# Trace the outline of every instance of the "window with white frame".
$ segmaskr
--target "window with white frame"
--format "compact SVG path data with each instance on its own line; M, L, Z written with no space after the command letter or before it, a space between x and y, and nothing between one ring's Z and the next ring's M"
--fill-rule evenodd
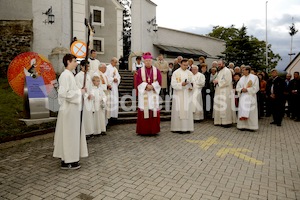
M92 15L92 23L93 25L104 26L104 10L106 10L102 7L95 6L91 6L90 8Z
M93 49L97 51L97 53L103 54L104 52L104 38L94 37L93 40Z

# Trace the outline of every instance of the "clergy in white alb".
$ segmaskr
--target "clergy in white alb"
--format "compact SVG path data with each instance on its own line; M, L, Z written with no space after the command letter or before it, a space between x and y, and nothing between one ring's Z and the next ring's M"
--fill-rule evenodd
M85 89L86 87L87 91L83 97L83 101L82 116L82 122L84 125L85 133L88 138L94 133L93 113L92 109L93 99L91 92L92 88L92 81L90 75L88 74L85 75L85 69L88 69L88 62L87 64L85 60L82 60L80 64L81 68L81 70L75 77L76 83L79 88L83 88L84 83L85 85Z
M111 87L110 103L107 108L110 113L111 118L118 118L119 104L119 96L118 87L120 83L121 79L121 77L116 66L118 62L118 59L114 57L111 59L111 63L107 66L107 69L105 73L108 79L108 83Z
M106 96L106 100L105 115L105 122L106 126L108 123L108 119L112 118L111 117L110 113L111 114L110 110L108 110L108 105L110 105L111 90L111 86L109 85L107 76L105 74L107 67L105 63L102 63L99 67L98 71L95 72L94 75L100 77L100 86L104 92Z
M205 78L204 74L200 73L198 70L198 66L193 64L191 70L193 74L192 76L193 88L192 92L193 104L192 103L193 109L193 116L194 120L203 120L204 118L203 106L202 95L201 91L205 84Z
M59 80L58 99L60 106L58 114L56 128L54 138L54 148L53 157L60 158L62 162L61 165L62 168L67 169L71 168L76 169L80 167L79 163L80 157L87 157L88 153L85 133L83 128L80 132L80 114L81 110L82 96L85 92L85 89L80 89L77 85L73 73L71 72L77 65L76 61L76 57L71 54L66 54L63 59L63 62L66 68L60 76Z
M218 67L219 71L217 76L213 82L216 85L215 90L214 103L213 108L214 124L217 125L231 125L236 122L235 121L234 113L235 111L234 105L234 101L232 98L232 74L230 70L226 67L225 68L225 64L223 60L219 60L218 63Z
M238 93L239 97L238 116L237 127L239 129L245 129L256 130L259 128L258 125L258 115L257 98L256 94L259 90L259 80L257 76L250 73L251 69L252 68L248 66L247 65L243 71L243 75L245 76L242 76L237 84L236 89Z
M90 52L91 55L89 59L88 58L89 64L89 68L88 73L92 79L94 73L97 71L99 66L100 66L100 61L95 57L97 57L97 53L95 49L94 51L93 48Z
M99 76L94 76L92 80L93 83L92 92L91 92L94 97L93 102L93 116L94 126L95 132L94 130L94 135L98 136L99 135L105 135L106 131L105 113L106 101L106 96L101 86L100 87L101 80Z
M179 68L173 72L171 80L171 85L173 89L172 103L171 120L171 131L178 132L189 132L194 131L193 108L192 103L193 85L193 81L192 77L193 75L191 71L187 70L188 64L187 59L182 59L180 68Z

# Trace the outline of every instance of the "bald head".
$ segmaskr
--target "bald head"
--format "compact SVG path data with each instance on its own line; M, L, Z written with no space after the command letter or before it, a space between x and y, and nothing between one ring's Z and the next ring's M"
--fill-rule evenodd
M114 56L111 60L111 65L115 67L117 65L118 61L119 60L115 57Z
M102 73L105 73L106 69L106 64L105 63L101 63L98 68Z

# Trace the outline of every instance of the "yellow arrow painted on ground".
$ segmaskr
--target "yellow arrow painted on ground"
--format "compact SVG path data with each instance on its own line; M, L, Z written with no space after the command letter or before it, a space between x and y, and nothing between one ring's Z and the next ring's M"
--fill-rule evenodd
M186 140L187 142L192 143L199 144L199 147L205 150L209 150L207 149L209 148L213 145L215 144L219 144L218 139L215 137L212 136L210 137L206 140Z
M221 148L217 153L216 155L220 157L224 157L228 154L230 154L234 155L234 156L249 162L257 165L261 165L265 164L261 161L257 160L256 159L241 153L242 152L253 152L248 149L240 148Z

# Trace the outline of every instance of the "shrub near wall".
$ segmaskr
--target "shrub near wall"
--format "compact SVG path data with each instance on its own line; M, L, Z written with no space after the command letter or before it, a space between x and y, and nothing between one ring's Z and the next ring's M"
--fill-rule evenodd
M18 55L25 52L30 51L31 51L31 47L33 35L33 29L32 20L0 20L0 33L1 37L0 44L0 77L2 78L6 78L6 75L7 69L11 61Z

